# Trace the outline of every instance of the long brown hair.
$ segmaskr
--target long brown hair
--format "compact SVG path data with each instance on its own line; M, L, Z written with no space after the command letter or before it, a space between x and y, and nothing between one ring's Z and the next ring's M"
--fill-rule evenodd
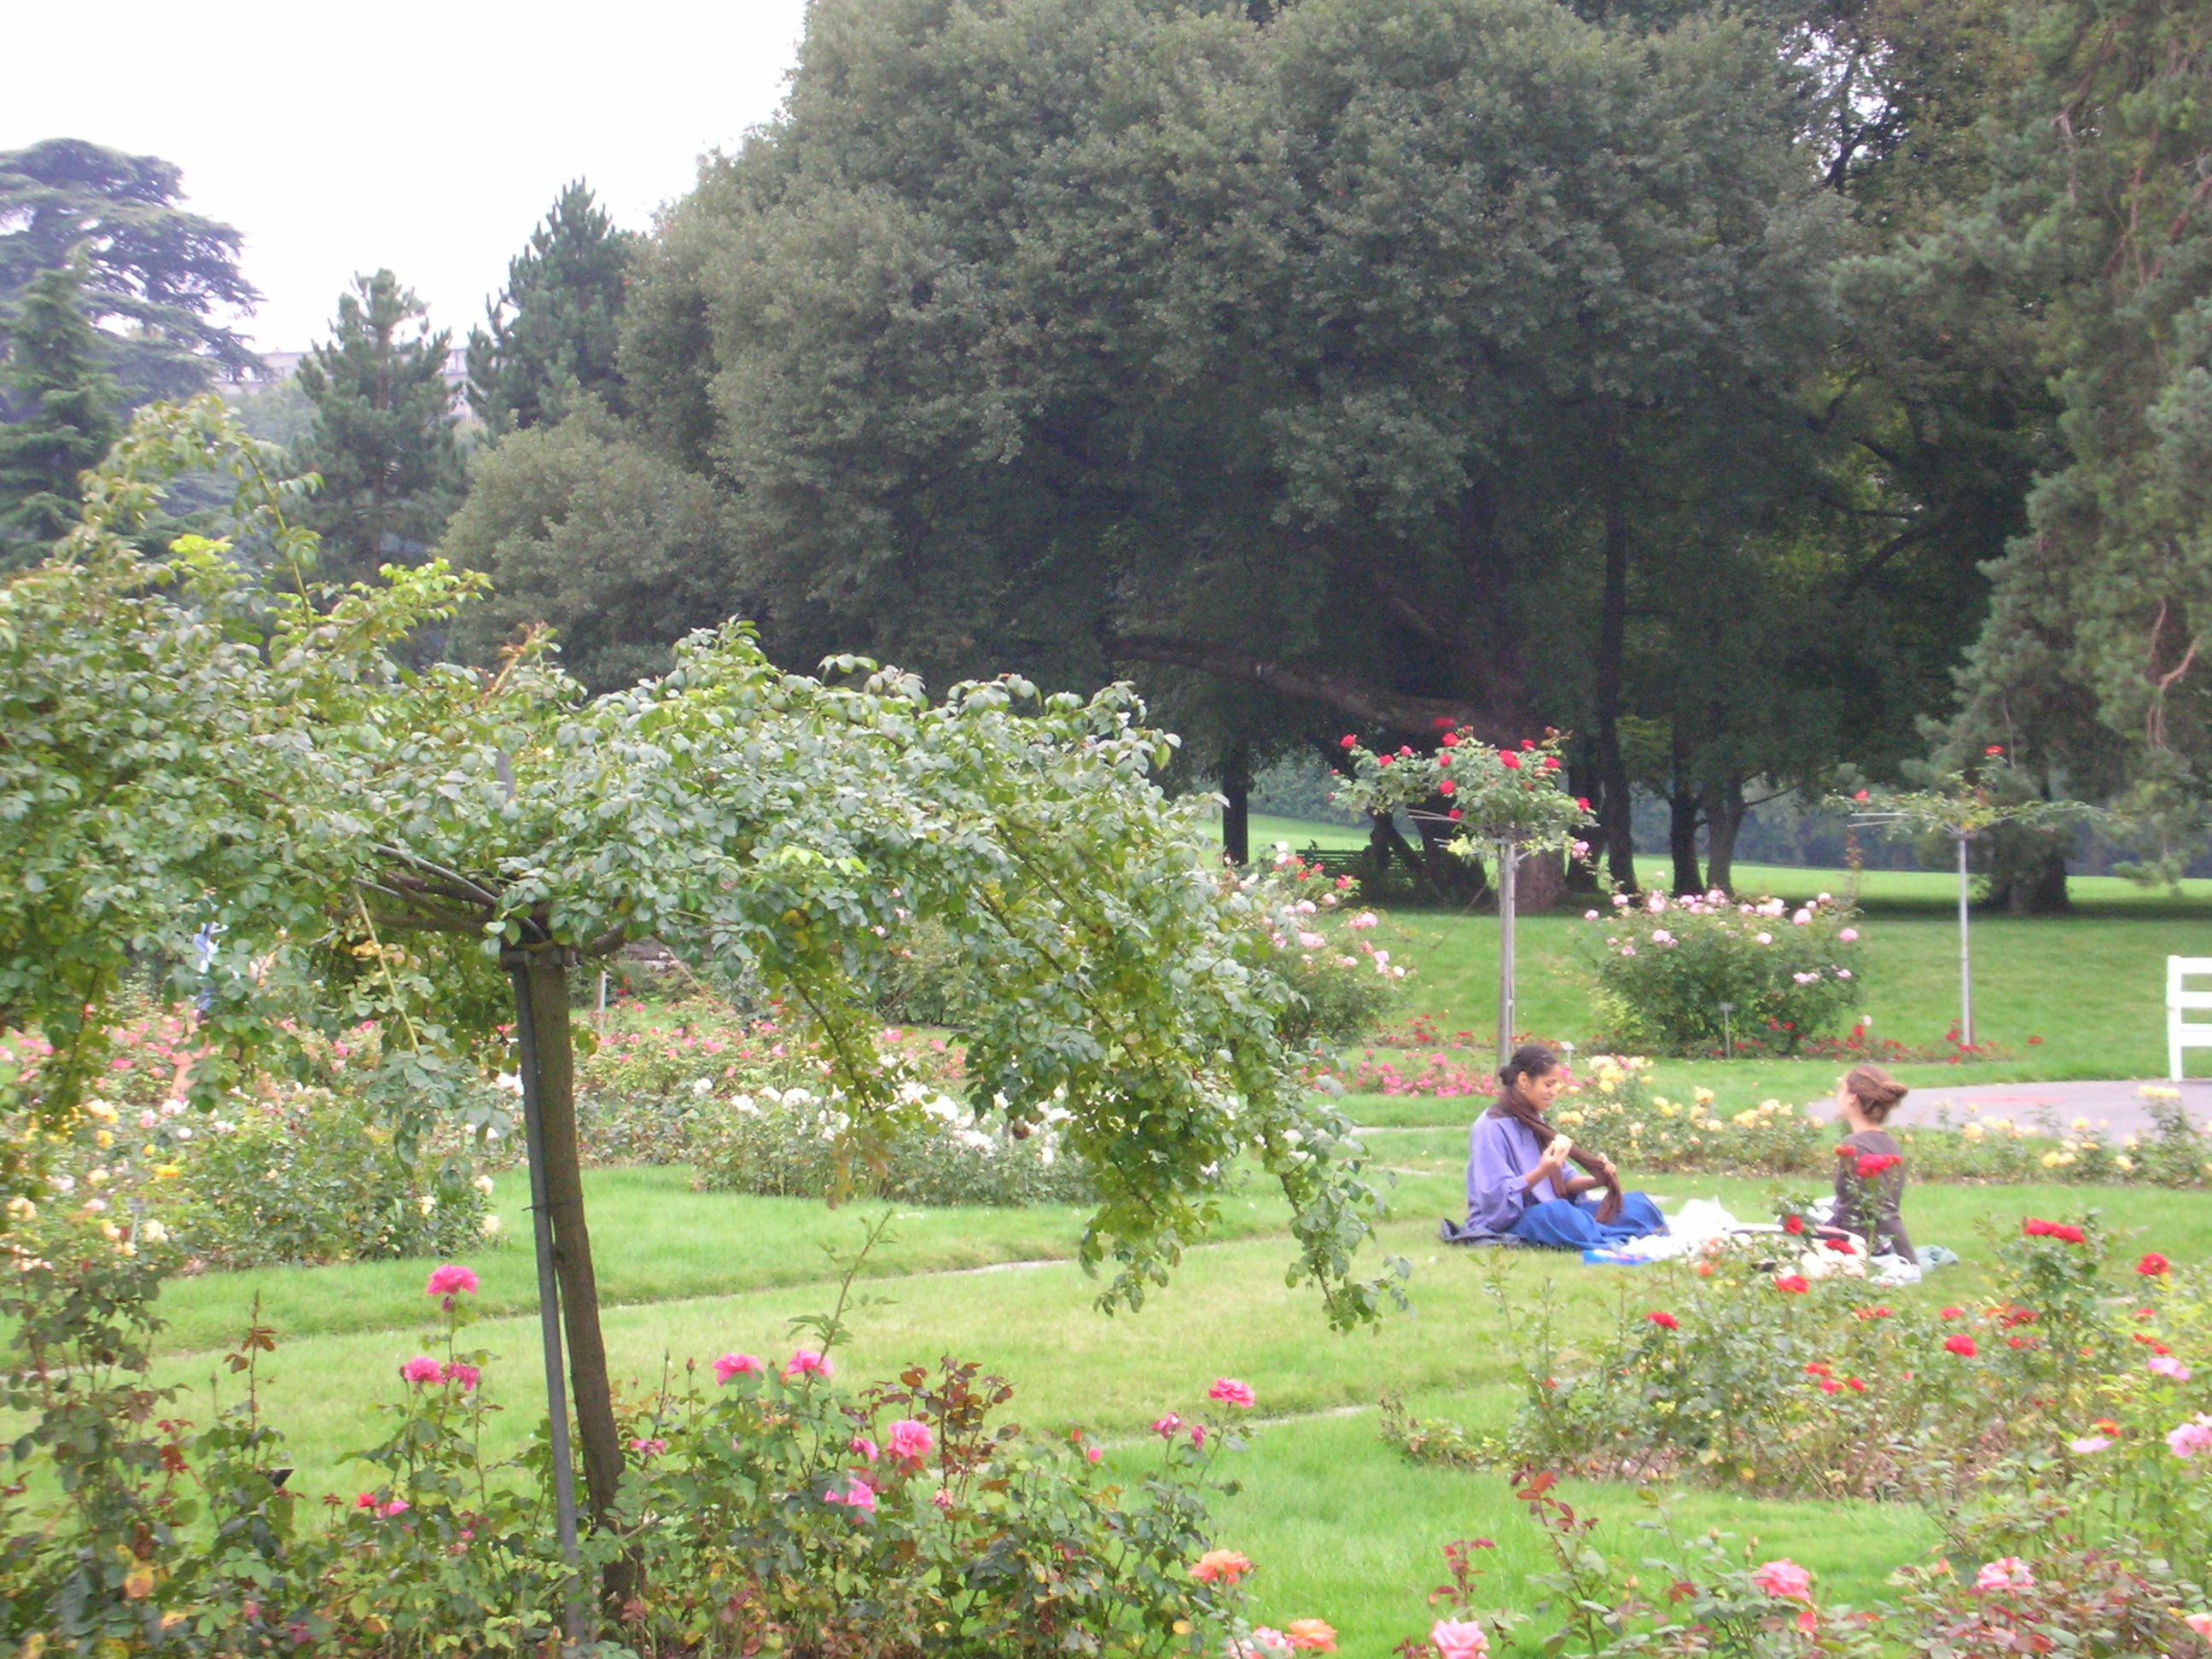
M1559 1057L1541 1044L1526 1044L1516 1049L1498 1074L1503 1091L1489 1109L1491 1115L1514 1119L1527 1127L1541 1148L1548 1148L1559 1132L1522 1096L1518 1085L1525 1077L1547 1075L1559 1066ZM1596 1179L1604 1194L1595 1214L1600 1223L1610 1223L1617 1218L1622 1207L1622 1197L1616 1177L1601 1159L1576 1146L1570 1150L1569 1158Z

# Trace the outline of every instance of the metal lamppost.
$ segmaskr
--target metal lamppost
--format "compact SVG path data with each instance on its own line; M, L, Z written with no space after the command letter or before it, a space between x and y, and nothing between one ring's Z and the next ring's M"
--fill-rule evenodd
M1724 1033L1724 1053L1727 1059L1733 1060L1732 1024L1732 1017L1736 1006L1733 1002L1724 1000L1718 1003L1717 1006L1723 1018Z

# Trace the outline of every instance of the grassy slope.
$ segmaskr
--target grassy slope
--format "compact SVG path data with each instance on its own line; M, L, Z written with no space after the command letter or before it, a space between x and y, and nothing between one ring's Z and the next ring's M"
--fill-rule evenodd
M1262 1562L1261 1609L1271 1617L1328 1616L1346 1632L1345 1653L1378 1655L1425 1623L1421 1595L1439 1577L1438 1547L1456 1536L1492 1535L1502 1541L1498 1597L1526 1604L1521 1573L1536 1564L1537 1540L1498 1479L1410 1468L1379 1442L1372 1405L1384 1387L1404 1391L1418 1410L1483 1422L1511 1409L1508 1357L1488 1338L1490 1273L1516 1297L1553 1296L1569 1328L1598 1320L1613 1297L1664 1295L1662 1272L1587 1270L1569 1260L1447 1251L1435 1243L1433 1217L1454 1207L1462 1156L1455 1130L1379 1134L1375 1148L1399 1183L1385 1244L1415 1263L1414 1313L1348 1339L1324 1331L1310 1294L1285 1288L1279 1208L1256 1191L1232 1208L1232 1226L1269 1232L1196 1250L1140 1315L1102 1318L1091 1306L1095 1288L1069 1263L872 1282L845 1365L858 1378L948 1353L979 1360L1016 1382L1018 1419L1053 1428L1079 1420L1117 1438L1110 1464L1133 1473L1156 1451L1143 1425L1163 1409L1194 1407L1212 1376L1238 1375L1259 1390L1263 1421L1235 1470L1247 1491L1220 1508L1224 1540ZM854 1241L863 1218L799 1202L688 1194L678 1171L601 1171L590 1176L595 1242L611 1300L605 1322L617 1377L647 1387L663 1369L734 1348L775 1353L789 1345L788 1319L828 1304L819 1246ZM422 1346L422 1263L292 1271L278 1316L284 1335L264 1389L273 1419L290 1437L306 1492L346 1492L359 1480L344 1456L373 1439L377 1405L397 1395L397 1364ZM1685 1522L1750 1532L1823 1571L1833 1595L1869 1600L1888 1569L1924 1547L1931 1534L1914 1515L1689 1494L1680 1506ZM488 1297L512 1311L477 1326L470 1340L495 1352L489 1397L513 1406L494 1432L504 1449L534 1417L535 1321L525 1312L527 1251L512 1247L477 1257ZM877 1268L904 1270L1073 1249L1076 1219L1063 1211L1002 1218L981 1243L957 1234L974 1218L910 1218ZM1910 1208L1916 1235L1974 1252L1976 1220L2033 1211L2064 1214L2098 1196L2075 1189L1916 1188ZM2212 1212L2193 1194L2129 1192L2125 1219L2177 1260L2212 1257ZM252 1292L278 1275L232 1275L185 1282L165 1292L184 1339L240 1325ZM1765 1182L1666 1177L1650 1184L1663 1197L1716 1196L1747 1214L1759 1209ZM204 1389L213 1360L173 1339L156 1370L162 1380ZM1972 1287L1971 1266L1937 1279L1924 1293L1956 1297ZM1625 1522L1635 1505L1627 1493L1583 1494ZM498 1197L516 1225L520 1178L508 1175Z

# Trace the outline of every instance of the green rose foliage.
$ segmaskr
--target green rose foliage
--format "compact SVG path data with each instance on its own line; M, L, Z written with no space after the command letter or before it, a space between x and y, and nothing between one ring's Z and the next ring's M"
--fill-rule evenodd
M1737 900L1717 894L1674 900L1654 891L1637 903L1618 902L1587 915L1576 943L1612 1038L1630 1049L1674 1054L1721 1054L1730 1038L1747 1039L1791 1054L1806 1040L1832 1030L1862 997L1864 960L1850 908L1824 896L1795 908L1777 899Z

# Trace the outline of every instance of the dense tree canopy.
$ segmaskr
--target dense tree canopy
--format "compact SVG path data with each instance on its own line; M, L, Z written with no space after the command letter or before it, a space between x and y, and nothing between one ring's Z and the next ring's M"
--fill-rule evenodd
M643 259L627 339L635 403L659 441L724 484L775 641L797 651L859 643L952 672L1000 659L1096 681L1124 671L1231 681L1331 721L1418 734L1449 718L1501 739L1559 724L1587 734L1578 760L1624 877L1630 788L1652 785L1730 834L1749 778L1810 776L1840 757L1905 754L1959 647L1925 623L1927 587L1973 580L1971 551L1895 531L1923 508L1857 440L1890 410L1837 374L1851 330L1836 273L1875 246L1831 179L1869 173L1903 141L1808 121L1838 63L1835 33L1687 9L1593 20L1542 0L1302 0L1257 23L1247 9L1024 0L961 9L916 1L817 9L785 118L703 179ZM1936 95L1892 68L1899 104Z
M86 269L86 313L95 325L116 324L102 334L116 373L137 402L153 396L177 397L204 386L216 365L238 373L258 370L258 361L222 314L230 308L250 308L259 296L238 270L239 232L180 207L181 171L154 156L134 156L77 139L52 139L0 155L0 332L9 327L38 276L80 260Z
M656 453L588 398L562 422L514 432L474 458L469 496L445 532L440 550L456 566L490 575L493 591L465 620L463 640L485 660L534 623L550 623L557 629L563 665L589 690L606 691L667 670L674 641L727 619L734 587L732 510L711 483Z

